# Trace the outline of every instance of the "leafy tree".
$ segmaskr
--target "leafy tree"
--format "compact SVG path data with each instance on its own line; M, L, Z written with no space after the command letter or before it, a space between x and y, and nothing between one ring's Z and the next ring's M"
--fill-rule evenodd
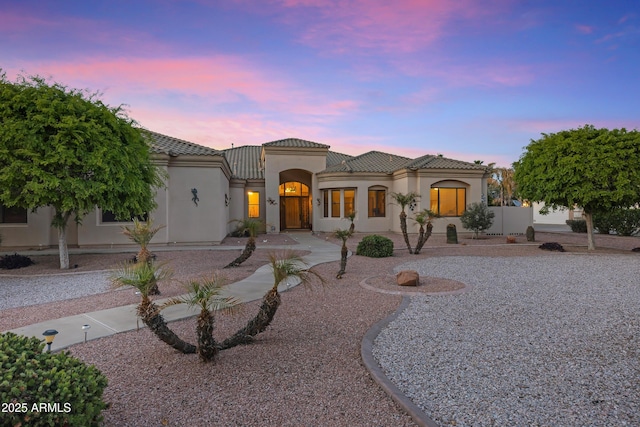
M514 165L515 171L515 178L520 196L533 202L545 202L545 209L564 207L572 208L576 205L582 207L587 226L588 250L594 250L593 215L599 212L605 212L617 208L631 207L640 202L640 134L637 130L631 131L624 129L597 129L591 124L583 127L549 134L543 134L539 140L534 140L526 147L526 151Z
M236 222L238 225L236 232L242 235L248 234L249 237L245 245L243 252L234 260L224 267L225 268L238 267L250 257L256 248L256 243L255 239L262 225L262 221L250 218L246 218L241 220L233 220L230 222Z
M405 208L413 203L419 198L419 194L414 192L410 192L406 194L400 193L391 193L392 198L394 199L397 204L401 206L400 221L401 230L408 250L410 254L413 254L413 250L410 243L407 228L407 215L405 211Z
M460 218L460 220L464 228L474 231L474 237L478 238L480 232L482 232L490 228L493 223L493 219L495 215L488 207L485 203L471 203L463 213Z
M98 94L66 87L58 83L49 84L41 77L18 77L14 83L8 80L5 73L0 70L0 203L9 207L15 206L32 210L50 205L54 210L52 224L59 232L60 268L67 269L69 265L66 231L68 222L72 217L79 222L89 212L97 207L114 213L119 220L150 212L155 206L153 187L161 186L163 175L151 162L149 146L142 132L120 107L112 108L98 100Z

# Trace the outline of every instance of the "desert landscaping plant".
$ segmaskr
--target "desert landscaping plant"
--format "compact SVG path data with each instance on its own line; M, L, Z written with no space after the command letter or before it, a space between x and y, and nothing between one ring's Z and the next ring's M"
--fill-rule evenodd
M526 237L527 241L531 242L535 242L535 230L533 226L528 226L526 230Z
M432 225L433 220L439 217L439 215L432 211L427 209L424 209L414 216L414 221L420 225L419 232L418 241L414 250L414 254L419 254L422 248L431 235L432 234L433 224ZM426 226L426 232L424 231Z
M566 220L566 224L570 226L572 232L579 233L587 233L587 224L585 220L583 219L575 219L571 220Z
M0 400L2 404L1 426L98 426L102 420L102 411L108 407L102 398L108 379L95 367L84 363L67 352L53 353L43 352L45 344L36 337L28 337L8 332L0 334Z
M348 249L346 245L347 240L353 235L351 229L347 230L338 229L334 233L335 237L341 239L342 243L341 252L341 256L340 269L335 278L341 279L344 274L345 274L348 255Z
M30 266L35 263L27 256L21 255L15 253L12 255L8 255L0 257L0 269L16 269Z
M414 192L410 192L406 194L400 193L391 193L392 198L395 200L396 204L400 205L401 209L400 218L400 225L403 236L408 250L410 254L413 254L413 250L410 243L408 234L407 225L407 215L405 211L406 207L410 205L415 202L419 198L419 194Z
M455 224L451 224L451 223L447 225L446 231L446 235L447 241L446 239L447 244L458 244L457 231Z
M460 218L463 227L474 232L474 238L478 238L480 233L490 228L493 223L493 219L495 215L488 207L485 203L476 203L469 205Z
M170 299L159 308L161 309L178 304L186 304L191 307L196 307L200 308L200 312L197 317L196 332L198 344L196 351L201 361L206 362L213 362L219 352L219 346L213 335L216 312L225 313L232 313L238 309L240 301L235 298L222 295L223 286L226 284L226 279L218 273L214 273L210 278L204 278L200 280L190 280L186 285L187 294Z
M324 279L316 273L308 269L301 256L291 251L285 251L281 253L273 253L269 255L269 264L272 270L274 279L274 283L272 287L264 296L258 314L232 336L222 342L220 349L227 349L239 345L252 343L256 335L264 331L271 323L281 303L281 297L277 287L283 282L289 280L299 280L302 285L307 284L316 279L323 283Z
M355 232L355 226L354 222L357 212L355 211L351 211L350 213L346 215L346 217L350 222L349 232L352 234Z
M386 237L374 234L366 236L359 242L356 251L356 255L358 255L375 258L380 258L393 256L393 241Z
M153 286L159 281L167 279L171 276L171 271L163 265L157 265L154 263L139 262L134 264L125 264L114 270L111 275L111 281L116 287L130 286L138 290L141 297L141 301L137 308L137 314L143 322L158 338L175 349L183 353L196 353L196 347L182 340L168 327L164 318L160 313L160 308L150 298L150 292Z
M248 239L242 252L237 258L224 267L225 268L238 267L250 257L256 248L256 237L263 224L261 221L251 218L246 218L241 220L236 220L230 221L237 223L236 233L239 235L248 235Z
M148 248L148 246L155 235L160 229L164 228L164 226L160 226L154 227L152 219L149 217L145 222L135 218L133 220L133 226L123 226L122 229L123 229L122 233L132 241L140 246L140 249L135 258L136 262L149 264L153 262L153 257ZM152 284L149 293L151 295L159 295L160 291L157 285L157 281L154 280Z

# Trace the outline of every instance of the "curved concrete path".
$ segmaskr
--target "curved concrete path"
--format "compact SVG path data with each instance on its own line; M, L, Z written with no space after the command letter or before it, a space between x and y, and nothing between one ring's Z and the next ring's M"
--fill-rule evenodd
M90 325L86 340L92 340L122 332L134 330L145 326L138 318L136 314L137 304L133 304L46 321L10 330L17 334L36 337L42 339L44 330L53 329L58 331L52 346L52 351L60 350L75 344L84 342L85 336L82 325ZM252 275L244 279L225 286L225 292L243 302L261 299L273 283L273 275L269 265L264 265L256 270ZM306 264L311 267L318 264L340 260L340 253L339 246L314 237L309 232L289 233L292 239L297 241L298 245L292 246L291 249L307 250L311 253L303 257ZM167 322L191 317L198 314L197 309L189 308L185 303L164 309L162 313ZM297 285L300 281L293 281L280 284L279 290L283 291ZM161 304L167 299L158 299L156 303Z

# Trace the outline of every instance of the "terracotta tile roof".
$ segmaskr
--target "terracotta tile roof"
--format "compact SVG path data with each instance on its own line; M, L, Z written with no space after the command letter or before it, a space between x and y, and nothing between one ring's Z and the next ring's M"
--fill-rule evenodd
M331 151L328 151L326 161L326 167L328 167L340 164L343 160L345 161L353 158L353 156L345 154L335 152Z
M397 170L402 168L411 159L404 157L376 151L371 151L361 155L353 157L349 159L345 159L339 163L326 168L322 173L327 172L371 172L392 173Z
M245 179L264 179L264 171L260 163L262 146L241 146L239 147L223 150L224 155L232 171L232 175L234 178Z
M222 155L222 152L211 148L192 143L187 141L150 131L145 131L149 136L151 140L150 142L152 151L156 153L171 155L210 155L214 156L218 155Z
M486 165L482 165L451 159L444 157L432 155L426 155L408 162L405 166L405 168L412 169L451 169L482 170L486 168Z
M285 139L274 141L263 144L263 146L268 147L272 146L277 147L285 147L308 148L329 148L329 146L324 144L317 143L312 141L304 140L296 138L289 138Z

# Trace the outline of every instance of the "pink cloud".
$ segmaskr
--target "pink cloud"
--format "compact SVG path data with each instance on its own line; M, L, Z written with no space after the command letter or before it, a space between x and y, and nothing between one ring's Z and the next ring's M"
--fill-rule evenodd
M22 66L30 74L36 74L42 69L45 76L73 87L88 88L101 91L116 105L123 103L132 104L132 100L166 98L175 96L192 103L207 107L228 103L242 105L247 102L264 110L314 115L318 117L340 116L359 109L358 101L347 99L333 99L327 94L296 85L293 81L259 64L232 56L217 55L204 58L179 58L157 59L135 58L122 59L108 58L95 58L71 63L65 62L27 63ZM15 74L20 70L7 70Z
M576 30L582 34L589 34L593 33L595 29L593 26L583 25L576 25Z
M318 0L273 0L265 3L263 13L276 14L280 20L299 31L298 39L302 43L324 51L342 54L369 51L392 53L409 53L428 47L450 30L451 23L463 20L476 20L496 11L506 2L499 0L491 1L491 5L481 4L472 0L451 1L447 0L399 0L391 2L384 0L352 0L341 2Z

